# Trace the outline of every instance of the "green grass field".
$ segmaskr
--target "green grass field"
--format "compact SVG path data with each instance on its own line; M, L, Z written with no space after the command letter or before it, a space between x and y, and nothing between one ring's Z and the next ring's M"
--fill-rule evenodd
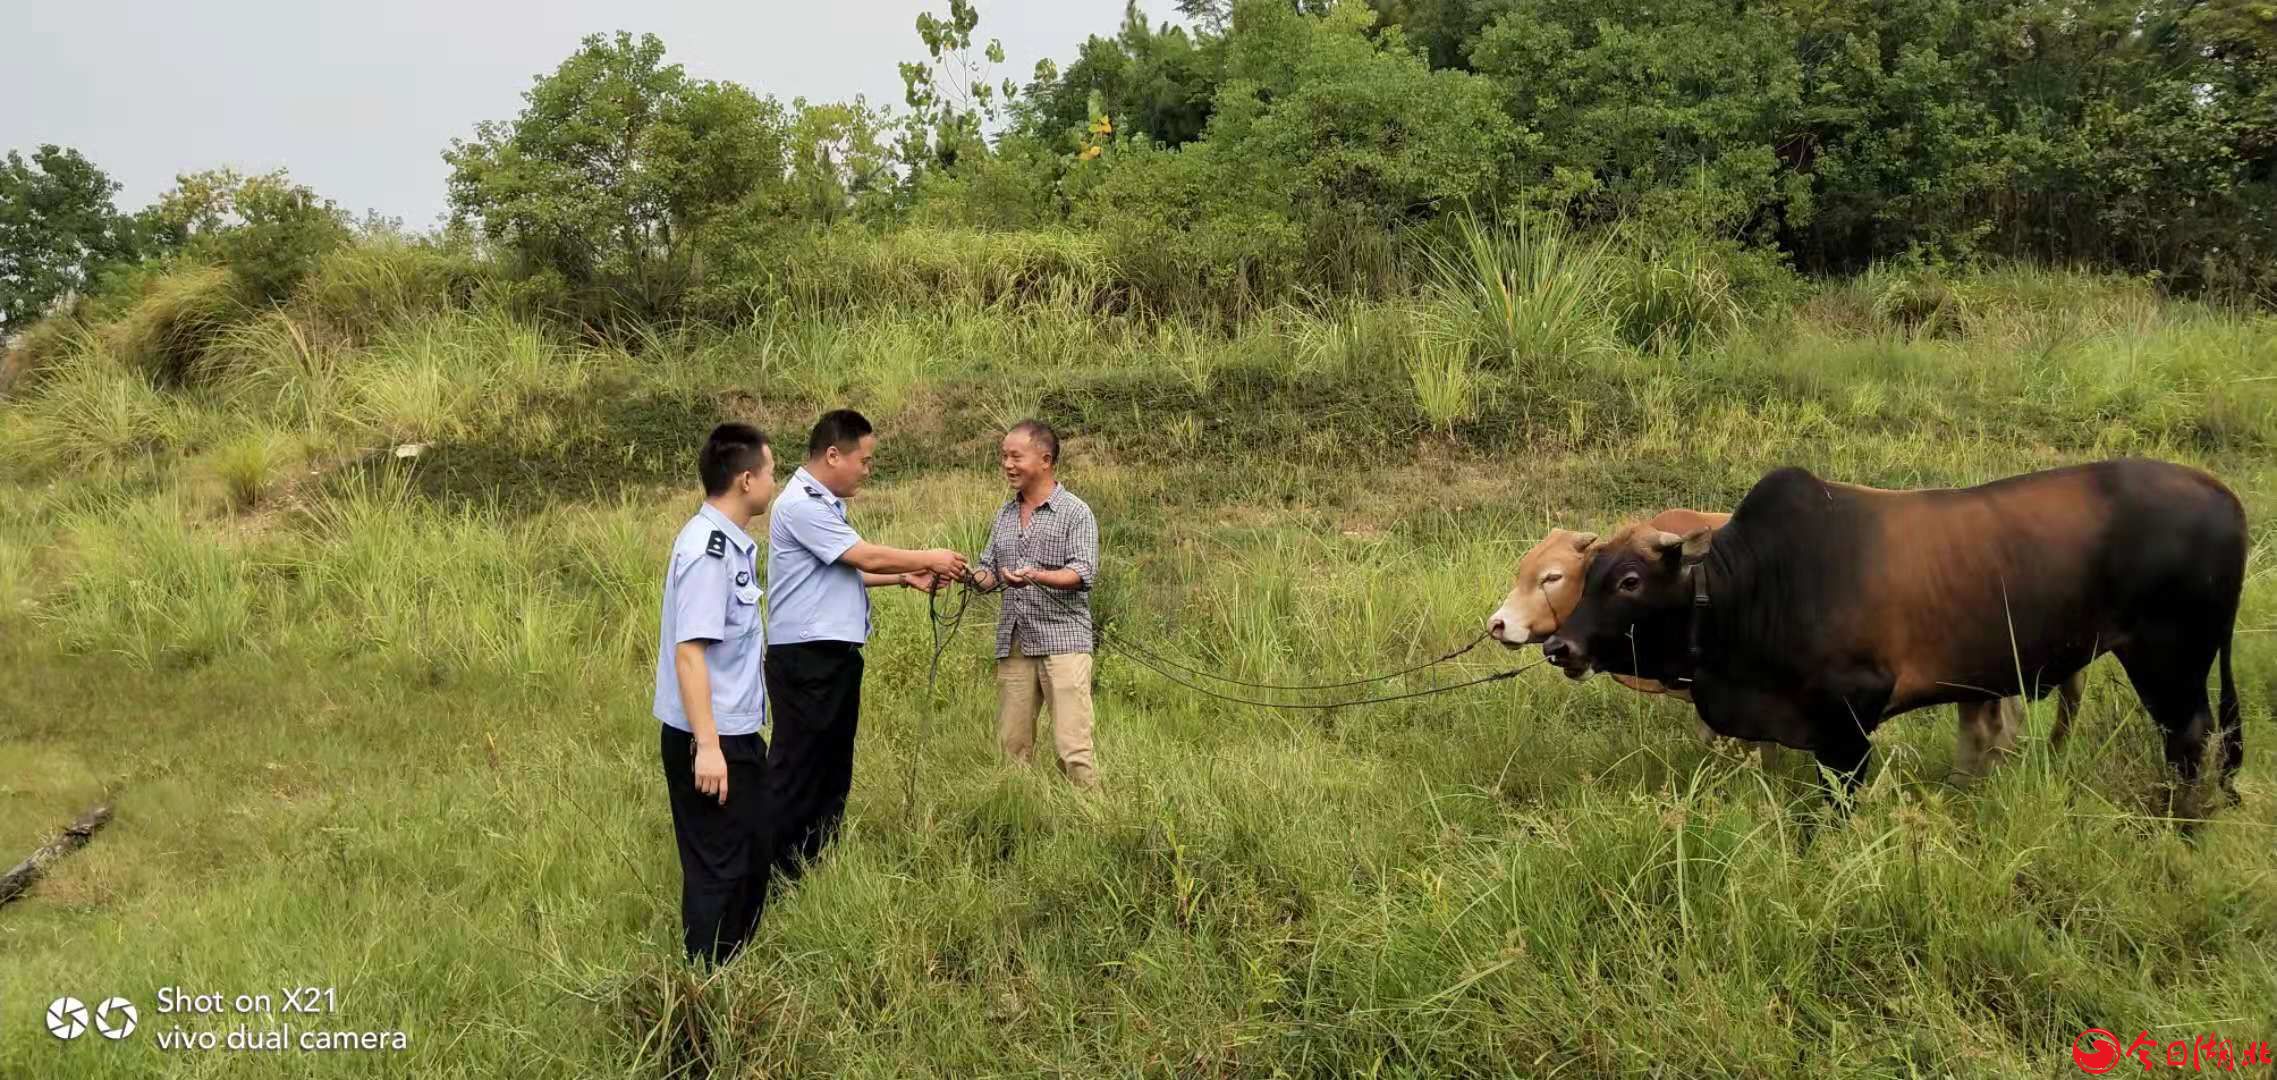
M629 349L583 341L491 308L387 302L357 321L313 305L197 322L195 280L67 343L0 410L0 864L105 798L117 819L0 917L0 1076L690 1076L689 1041L714 1075L2063 1076L2081 1030L2277 1040L2277 340L2277 319L2163 299L2144 285L2045 271L2011 271L1923 289L1832 283L1774 311L1675 315L1706 334L1516 334L1458 298L1272 310L1231 326L1097 312L1074 298L959 295L816 309L732 332L658 331ZM1541 669L1476 690L1369 708L1298 714L1212 703L1109 653L1098 667L1100 797L994 759L986 609L952 643L929 701L924 598L881 595L849 830L823 866L775 904L751 952L707 981L677 964L677 877L648 701L662 560L695 498L691 449L717 419L754 418L784 444L838 403L868 410L883 434L880 476L853 511L873 540L977 551L1001 492L992 461L1003 425L1034 412L1072 432L1063 479L1099 512L1109 628L1206 667L1261 681L1326 681L1415 664L1476 635L1521 552L1553 525L1600 529L1674 505L1728 510L1764 471L1789 462L1876 486L1957 485L2104 455L2146 454L2210 467L2245 498L2255 540L2236 659L2247 721L2243 797L2187 843L2154 817L2159 741L2113 662L2091 668L2086 709L2061 755L2040 741L2053 705L2036 708L2022 754L1978 783L1953 780L1953 710L1920 711L1886 725L1857 813L1799 844L1817 780L1800 754L1763 768L1697 742L1677 705ZM161 1050L160 1034L303 1030L403 1031L405 1052ZM330 1015L163 1015L158 993L267 993L333 987ZM41 1013L61 995L134 1000L142 1027L125 1041L50 1038ZM1517 658L1477 653L1391 690L1494 671ZM191 377L154 378L158 355L193 359Z

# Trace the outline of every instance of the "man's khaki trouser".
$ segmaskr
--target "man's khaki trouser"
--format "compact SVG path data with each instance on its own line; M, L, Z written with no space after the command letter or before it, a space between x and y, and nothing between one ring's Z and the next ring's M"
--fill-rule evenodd
M998 732L1001 749L1010 757L1024 761L1030 758L1039 711L1048 697L1055 746L1062 771L1073 782L1084 789L1096 786L1097 778L1094 760L1091 684L1092 656L1086 653L1071 653L1037 657L1014 655L997 661L999 696Z

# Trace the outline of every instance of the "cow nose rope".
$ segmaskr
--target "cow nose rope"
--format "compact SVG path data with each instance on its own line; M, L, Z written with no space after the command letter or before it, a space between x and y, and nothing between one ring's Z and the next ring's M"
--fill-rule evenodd
M1416 699L1510 679L1545 661L1542 657L1506 670L1467 680L1413 691L1328 702L1273 701L1227 694L1174 675L1167 667L1201 678L1253 689L1288 690L1340 689L1377 683L1442 665L1471 652L1490 636L1483 632L1465 644L1424 663L1360 679L1318 684L1283 684L1246 681L1198 669L1163 656L1121 636L1110 636L1103 625L1087 612L1078 611L1049 587L1034 585L1065 613L1085 618L1092 626L1096 647L1111 648L1172 683L1219 701L1275 709L1325 710ZM1006 586L999 576L986 589L968 580L960 581L954 605L945 608L939 589L928 592L928 617L932 635L927 681L927 706L918 739L921 745L930 731L932 716L938 705L938 677L941 660L951 639L961 630L973 597L1002 592ZM913 753L905 768L905 817L913 817L918 755Z

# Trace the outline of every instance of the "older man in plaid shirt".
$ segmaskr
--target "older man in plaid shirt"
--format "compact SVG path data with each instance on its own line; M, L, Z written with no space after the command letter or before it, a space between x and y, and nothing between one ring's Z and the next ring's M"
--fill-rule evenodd
M1008 432L1001 446L1001 467L1014 492L996 517L988 546L977 562L973 579L981 588L1005 587L996 639L999 696L998 729L1000 747L1014 760L1030 757L1040 707L1048 699L1058 759L1065 775L1082 789L1096 787L1091 686L1093 635L1088 596L1099 566L1097 525L1089 506L1058 483L1059 438L1050 426L1036 420L1023 420Z

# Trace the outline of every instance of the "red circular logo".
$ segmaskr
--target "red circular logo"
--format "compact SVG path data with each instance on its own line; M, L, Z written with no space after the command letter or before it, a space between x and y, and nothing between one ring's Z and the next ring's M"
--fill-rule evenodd
M2121 1051L2115 1036L2104 1029L2088 1029L2075 1039L2072 1049L2072 1055L2075 1062L2082 1070L2090 1074L2102 1074L2111 1070L2119 1060Z

